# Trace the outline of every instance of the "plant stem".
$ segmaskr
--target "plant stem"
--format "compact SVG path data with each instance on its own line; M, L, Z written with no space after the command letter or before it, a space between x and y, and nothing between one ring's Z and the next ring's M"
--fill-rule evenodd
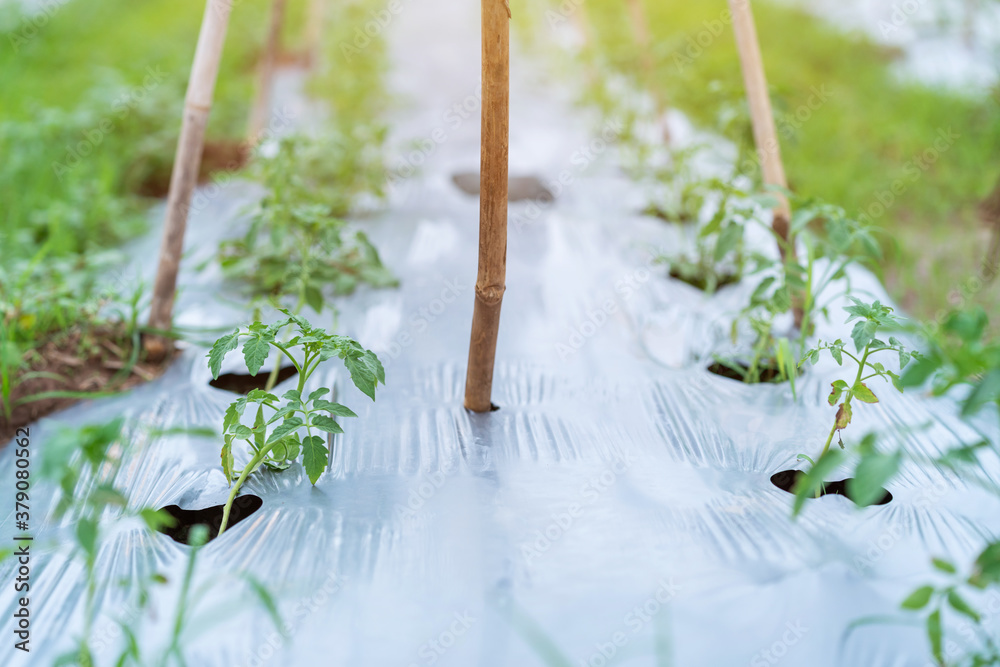
M273 449L275 442L270 445L266 445L261 448L244 468L236 482L234 482L225 506L218 536L221 536L227 528L230 512L236 497L242 485L249 476L256 468L264 458L269 451Z
M870 346L870 341L866 346L863 354L858 366L858 372L855 380L848 392L843 405L849 410L853 396L853 391L855 386L862 381L862 375L867 363L867 359L871 353ZM837 430L837 420L835 419L834 425L830 432L829 436L821 453L821 456L827 453L832 443L832 439ZM852 354L851 356L857 360Z

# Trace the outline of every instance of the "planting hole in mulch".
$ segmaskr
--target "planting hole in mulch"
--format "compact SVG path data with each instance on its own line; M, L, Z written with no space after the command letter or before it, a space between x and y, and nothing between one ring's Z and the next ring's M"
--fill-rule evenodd
M511 176L508 183L508 202L526 201L552 202L555 198L551 191L535 176ZM461 172L453 175L452 179L455 185L465 193L472 196L478 196L480 192L480 172Z
M683 272L676 268L671 268L669 275L670 277L681 281L702 291L710 291L710 286L709 280L704 274L692 274ZM723 274L717 277L714 290L720 289L729 285L739 283L740 277L734 274Z
M727 364L717 362L710 365L707 369L709 372L723 377L741 382L746 382L746 375L751 368L745 363ZM759 379L756 383L778 383L782 382L781 373L776 364L770 363L765 363L760 366L759 371ZM731 366L736 365L742 372Z
M254 389L265 389L270 372L263 369L256 376L252 376L247 373L226 373L209 382L210 386L243 395L249 394ZM294 366L287 366L280 368L276 385L298 374Z
M224 505L219 505L197 510L187 510L175 505L171 505L160 510L172 516L176 525L161 528L160 532L182 544L188 544L189 534L192 528L198 525L205 525L209 529L209 541L217 538L224 511ZM263 502L261 498L251 494L238 496L235 500L230 513L227 531L235 525L258 511L262 506Z
M245 166L251 157L251 147L246 142L230 140L209 140L204 143L203 155L199 169L198 183L202 184L207 183L216 172L235 172ZM141 159L129 170L136 175L137 180L131 188L136 194L147 197L162 198L167 196L169 188L173 165L169 162L155 163Z
M796 481L803 471L799 470L785 470L772 475L770 479L772 484L776 487L788 493L794 493L793 489ZM820 495L827 495L832 494L844 496L853 500L848 490L848 483L851 479L846 479L841 481L825 483L820 491ZM887 490L883 489L884 495L877 501L870 504L875 505L883 505L887 504L893 500L892 494Z
M172 354L157 362L147 359L144 351L140 350L136 362L132 363L132 340L121 323L110 323L85 331L75 328L56 334L34 349L26 358L25 367L15 375L10 398L12 410L8 420L0 410L0 449L13 438L18 428L26 426L52 413L66 408L91 395L95 397L129 389L161 376L172 361Z

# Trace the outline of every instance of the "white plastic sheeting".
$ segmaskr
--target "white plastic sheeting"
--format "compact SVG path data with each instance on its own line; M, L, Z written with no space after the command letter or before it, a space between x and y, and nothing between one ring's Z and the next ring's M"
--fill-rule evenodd
M929 577L932 554L968 562L1000 526L997 499L937 469L908 465L891 485L892 503L860 511L840 495L813 500L798 521L790 521L791 496L771 486L769 476L821 447L834 415L824 399L838 368L825 362L801 378L797 403L787 386L746 386L705 372L712 353L728 351L729 320L753 285L738 285L707 298L650 264L650 247L676 251L679 237L661 222L638 217L643 193L622 176L600 141L601 125L571 105L571 92L536 72L539 63L514 54L511 171L566 180L552 206L513 205L494 400L502 409L487 415L470 414L461 407L477 249L478 203L455 189L449 177L478 163L478 18L472 3L408 4L388 28L394 63L392 86L409 101L394 122L398 158L420 164L421 174L396 182L388 209L363 223L402 282L399 290L364 290L341 303L340 329L381 354L388 379L374 405L348 384L338 368L316 379L359 413L336 443L330 470L313 489L299 467L253 478L245 488L265 501L261 510L203 549L196 586L216 584L196 608L196 622L186 644L189 664L208 667L271 665L520 667L547 664L524 639L523 617L532 621L576 666L613 664L699 666L922 667L930 662L920 627L866 626L846 635L847 626L864 615L892 613L906 594ZM104 665L117 647L115 618L130 623L146 647L162 646L188 548L128 524L112 531L101 552L96 644ZM122 443L125 462L117 481L136 505L203 507L223 503L228 489L219 465L219 442L180 435L154 439L137 429ZM210 387L203 348L190 345L165 376L122 397L83 403L32 428L33 447L40 449L55 425L100 421L123 413L150 427L219 426L232 395ZM46 665L81 630L82 572L57 543L72 531L72 518L36 520L33 569L33 652L25 657L4 630L0 665ZM255 187L236 183L209 194L192 218L177 318L183 326L232 327L249 316L238 295L211 267L196 275L190 269L212 254L219 237L235 233ZM880 405L858 407L847 443L873 428L897 434L908 450L931 456L982 435L956 418L952 402L883 390ZM226 574L245 569L270 587L292 628L290 639L278 639L261 608L236 599ZM118 580L155 571L166 572L173 584L153 597L157 621L135 612ZM0 535L15 534L11 483L3 481ZM135 246L136 272L149 275L159 236ZM11 586L0 588L0 609L7 629L17 600ZM0 479L13 480L13 450L0 451ZM859 273L855 287L886 298L874 278ZM668 640L673 663L656 662L656 640ZM847 337L838 314L822 337ZM11 582L10 563L0 566L0 581ZM240 367L232 354L226 371Z

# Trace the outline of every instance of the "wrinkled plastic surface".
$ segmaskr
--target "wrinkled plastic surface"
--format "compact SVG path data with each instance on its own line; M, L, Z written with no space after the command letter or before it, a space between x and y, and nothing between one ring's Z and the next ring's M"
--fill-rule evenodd
M646 199L615 167L612 152L593 142L602 127L516 49L513 66L511 173L568 177L552 206L511 205L507 281L494 384L495 413L474 416L461 407L477 255L478 204L451 184L451 173L478 167L478 17L472 2L408 5L388 29L394 63L391 86L408 101L393 124L397 157L421 162L421 174L394 184L388 208L362 223L402 281L399 290L364 290L340 303L340 329L381 354L388 381L372 404L334 366L313 378L360 414L337 439L329 471L313 489L299 467L254 478L245 487L265 500L263 508L202 550L195 588L207 587L185 645L191 665L385 665L526 666L547 664L525 638L539 632L576 665L608 664L701 666L920 667L930 664L921 627L871 624L847 631L861 616L893 614L906 593L929 579L932 554L967 563L1000 526L997 498L936 468L908 465L891 485L892 503L860 511L839 495L811 501L798 521L790 521L791 496L771 486L769 476L822 447L833 415L825 399L838 368L825 361L800 378L796 403L787 386L747 386L705 372L713 353L730 351L728 322L754 285L749 281L709 297L664 277L663 267L650 264L650 248L675 251L682 239L663 223L636 215ZM103 665L119 645L115 618L130 623L146 648L164 644L188 548L127 523L109 535L98 562L101 585L93 634ZM122 397L86 402L31 427L35 456L52 429L126 415L151 427L218 427L232 395L210 387L204 348L191 344L165 376ZM117 481L136 505L204 507L223 503L228 489L219 464L219 441L179 435L154 438L140 428L121 442L125 463ZM53 494L39 486L34 495L33 650L29 657L15 651L7 631L0 646L0 665L46 665L81 630L82 572L63 547L73 523L41 518ZM236 233L257 187L237 182L205 194L191 221L178 312L179 325L231 329L249 316L235 286L223 284L216 267L190 270L211 256L219 238ZM994 420L964 425L951 401L884 389L881 404L857 408L847 441L874 429L897 434L909 451L929 456L998 431ZM234 572L246 570L266 583L291 625L290 639L279 639L262 609L237 596ZM117 581L150 571L164 571L173 583L153 596L157 623L137 613ZM0 451L0 535L13 536L13 447ZM160 236L155 231L133 249L136 274L151 277ZM15 607L10 564L0 565L0 608L6 629ZM854 288L886 297L873 277L858 273ZM836 313L821 338L847 337ZM988 466L981 473L994 482L1000 471ZM429 139L411 156L413 139ZM224 370L240 370L235 354ZM330 314L311 319L330 326Z

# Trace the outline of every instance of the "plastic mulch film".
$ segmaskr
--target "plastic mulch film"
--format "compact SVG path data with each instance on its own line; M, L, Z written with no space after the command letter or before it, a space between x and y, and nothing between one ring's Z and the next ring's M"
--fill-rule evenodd
M201 550L193 588L202 591L184 647L190 666L276 666L544 665L541 636L578 665L922 667L930 663L922 628L911 625L850 625L864 616L893 614L906 594L929 578L932 555L968 563L1000 526L997 498L939 469L907 465L890 486L891 503L860 510L841 495L810 500L798 521L790 520L791 496L770 484L769 477L822 446L833 414L825 399L838 368L824 361L799 378L797 402L786 385L744 385L706 372L713 353L730 351L729 321L753 287L750 280L709 297L673 280L650 260L650 248L675 249L680 239L661 222L636 215L645 200L598 142L602 127L516 51L513 65L511 174L570 175L552 204L512 204L505 294L494 384L495 413L475 416L461 407L477 257L478 202L452 186L451 174L478 167L478 107L457 120L447 112L477 94L478 16L470 3L436 3L402 12L388 31L393 57L392 85L410 104L393 120L398 159L409 160L411 142L443 129L445 140L424 145L419 174L394 184L388 208L362 223L402 283L397 290L363 290L340 303L340 329L381 355L388 379L373 404L335 371L313 378L360 414L335 441L329 470L313 488L299 466L251 478L244 490L263 498L262 508ZM190 343L165 376L124 396L82 403L31 428L35 448L59 425L93 423L124 414L134 422L120 444L125 463L116 481L136 506L200 508L223 503L229 491L219 464L220 441L186 435L150 436L150 428L219 427L232 394L210 387L204 348ZM97 565L100 584L92 633L99 664L107 664L121 643L120 620L151 650L165 643L188 547L124 523L104 542ZM0 651L2 665L47 665L82 629L83 572L65 548L74 520L41 520L32 548L32 654L15 652L7 630ZM178 310L180 325L231 329L250 315L238 293L214 268L192 271L223 236L237 233L256 187L238 182L212 191L191 219ZM875 429L928 457L998 430L996 422L961 423L951 401L884 390L881 403L856 410L851 438ZM162 571L172 583L153 595L155 622L135 608L121 579ZM264 610L241 594L240 572L248 572L269 587L289 627L277 634ZM137 274L152 272L160 233L156 230L135 248ZM2 483L0 534L13 535L12 484ZM857 272L852 287L888 300L875 278ZM8 627L18 595L7 585L0 592L0 610ZM13 480L13 447L0 451L0 479ZM820 325L821 339L845 336L836 306L832 325ZM0 566L0 581L12 581L10 562ZM331 327L330 314L310 318ZM419 49L430 33L441 39Z

